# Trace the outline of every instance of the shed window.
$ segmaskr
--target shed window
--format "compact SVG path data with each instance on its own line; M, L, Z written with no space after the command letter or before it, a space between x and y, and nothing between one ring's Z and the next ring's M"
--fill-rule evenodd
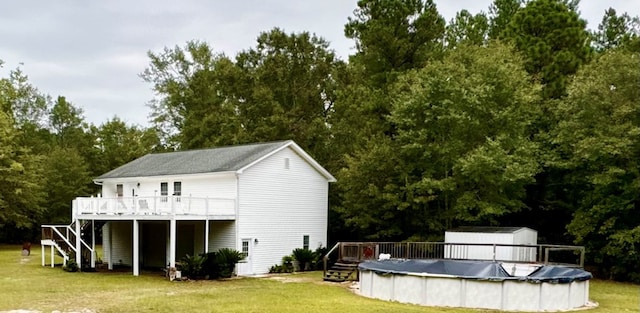
M304 235L303 238L303 249L309 249L309 235Z
M289 169L290 167L290 159L288 158L284 158L284 167L285 169Z

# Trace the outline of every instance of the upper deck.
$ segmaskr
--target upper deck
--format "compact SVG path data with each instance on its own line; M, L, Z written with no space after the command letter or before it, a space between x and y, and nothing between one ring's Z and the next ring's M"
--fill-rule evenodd
M168 220L172 219L185 220L236 220L236 199L216 198L200 198L180 196L158 196L144 197L137 196L131 197L104 198L100 197L79 197L72 201L72 219L112 220L128 220L135 219L158 220Z

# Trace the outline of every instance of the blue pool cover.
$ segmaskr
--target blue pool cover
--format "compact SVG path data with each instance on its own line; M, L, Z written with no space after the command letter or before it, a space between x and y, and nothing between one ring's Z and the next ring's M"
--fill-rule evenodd
M512 276L504 269L500 262L488 261L444 260L422 260L412 259L404 260L390 259L392 260L366 261L359 264L359 271L372 271L378 274L385 275L395 274L404 275L414 274L423 275L444 275L467 279L488 280L496 281L511 280L518 280L536 283L546 282L555 283L569 283L575 281L584 281L592 278L592 274L582 269L560 266L542 265L527 276Z

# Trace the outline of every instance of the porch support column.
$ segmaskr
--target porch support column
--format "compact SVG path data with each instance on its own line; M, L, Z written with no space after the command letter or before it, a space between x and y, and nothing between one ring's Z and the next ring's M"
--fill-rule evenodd
M53 262L55 261L54 258L54 249L55 249L53 245L50 246L51 250L51 267L53 268L55 263Z
M45 264L45 247L42 243L41 245L41 249L42 253L41 252L42 265L44 268Z
M95 254L96 256L95 247L95 220L92 220L91 222L92 234L92 244L91 263L91 268L95 268Z
M170 234L169 243L170 247L169 262L170 268L174 268L176 266L175 262L176 254L176 221L173 217L170 221Z
M108 240L109 243L108 248L109 252L108 263L108 270L113 270L113 242L112 237L113 229L112 224L113 226L113 222L109 221L107 223L109 231L107 232L109 233Z
M76 237L75 235L76 254L75 252L76 261L78 268L82 269L82 255L81 234L81 221L80 219L76 219L75 224L75 229Z
M204 252L205 254L209 252L208 250L209 244L209 222L208 217L205 221L205 226L204 237L205 235L204 242Z
M135 218L133 221L133 275L135 276L139 276L139 221Z

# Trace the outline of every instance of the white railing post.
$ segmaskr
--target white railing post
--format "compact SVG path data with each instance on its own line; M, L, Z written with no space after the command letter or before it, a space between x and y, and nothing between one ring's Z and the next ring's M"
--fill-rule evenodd
M171 214L174 215L175 215L175 206L174 199L173 195L171 196L169 196L169 198L171 209Z
M81 235L81 221L78 219L74 220L76 221L75 228L76 228L75 233L76 255L75 253L76 261L76 262L79 268L82 268L82 256Z

